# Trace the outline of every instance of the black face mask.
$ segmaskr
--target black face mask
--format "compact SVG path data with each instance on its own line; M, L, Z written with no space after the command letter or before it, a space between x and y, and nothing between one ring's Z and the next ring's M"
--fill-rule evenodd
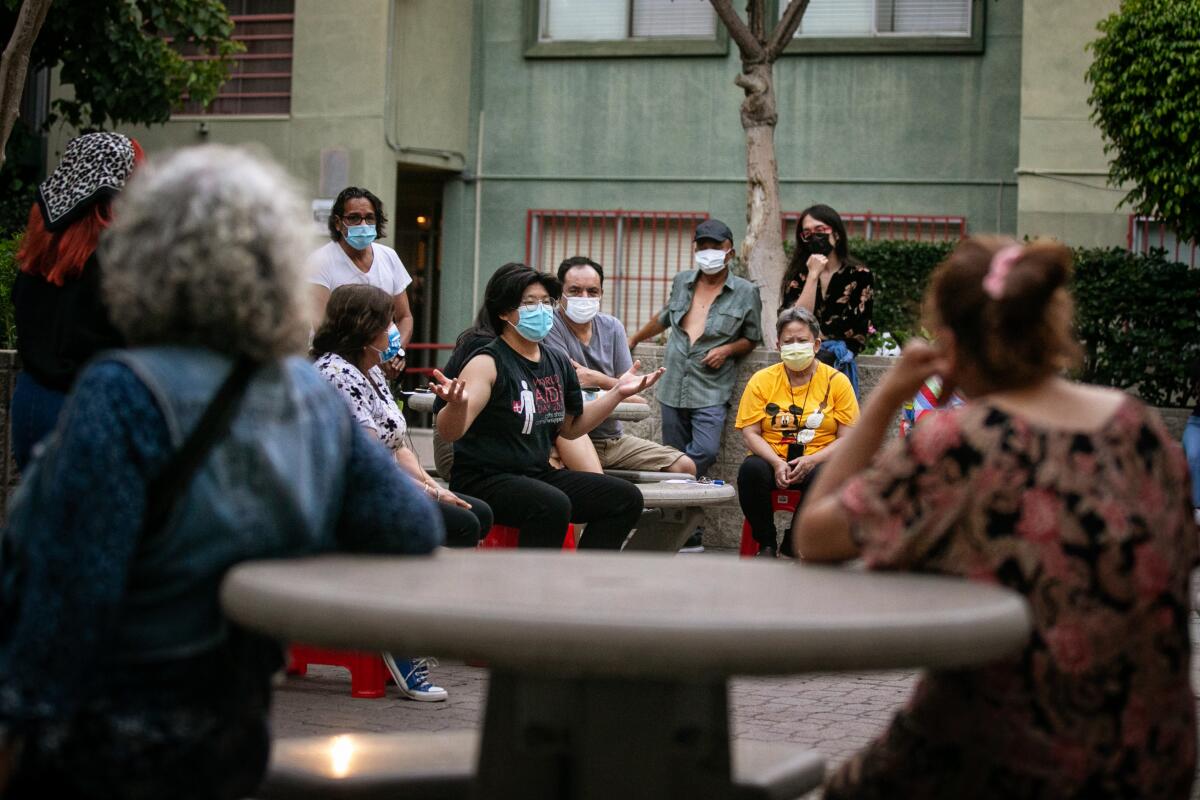
M815 255L828 256L833 252L834 247L828 234L815 234L806 242L809 253Z

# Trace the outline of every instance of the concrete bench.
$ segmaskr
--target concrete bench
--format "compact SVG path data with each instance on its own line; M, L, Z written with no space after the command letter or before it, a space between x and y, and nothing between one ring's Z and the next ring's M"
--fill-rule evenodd
M255 796L261 800L386 800L470 798L479 751L479 734L473 730L444 733L351 734L342 736L287 739L274 742L267 776ZM819 754L786 744L738 740L731 743L731 759L735 785L746 792L742 796L759 800L792 800L819 786L823 778L823 761Z
M674 477L653 482L636 484L643 495L644 511L636 529L626 543L624 550L678 552L704 518L704 507L729 502L737 496L732 485L701 483Z

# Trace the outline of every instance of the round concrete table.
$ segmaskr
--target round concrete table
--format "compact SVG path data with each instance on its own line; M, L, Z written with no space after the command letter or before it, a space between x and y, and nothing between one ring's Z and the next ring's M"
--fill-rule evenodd
M635 403L623 402L618 404L609 418L622 421L635 421L647 418L651 413L650 405L643 403ZM406 396L406 406L414 411L421 412L432 412L434 404L434 394L426 391L417 391Z
M568 554L516 550L442 553L422 558L329 556L302 560L248 563L233 569L221 589L224 609L238 623L275 637L325 646L433 654L486 661L492 668L477 781L478 797L738 797L731 780L726 679L735 674L787 674L807 671L966 666L1011 654L1025 643L1030 629L1027 607L1018 595L997 587L942 577L870 573L723 557L686 558L649 554Z

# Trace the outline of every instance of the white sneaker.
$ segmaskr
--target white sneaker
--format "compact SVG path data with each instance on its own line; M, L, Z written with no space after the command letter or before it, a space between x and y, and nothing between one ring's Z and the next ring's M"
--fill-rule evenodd
M423 658L395 660L390 653L382 653L382 659L394 679L401 694L409 699L426 702L435 702L446 701L448 694L444 688L432 684L429 680L429 668L438 664L435 659Z

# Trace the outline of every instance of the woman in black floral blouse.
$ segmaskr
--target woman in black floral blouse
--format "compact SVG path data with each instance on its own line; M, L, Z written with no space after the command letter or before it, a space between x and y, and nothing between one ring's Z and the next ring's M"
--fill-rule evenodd
M867 267L849 255L845 225L837 212L827 205L816 204L802 212L792 261L782 281L780 310L800 306L814 313L825 336L818 358L846 374L858 396L859 388L855 356L862 351L870 328L873 306L873 275Z
M1196 709L1190 681L1192 599L1188 577L1199 561L1184 455L1153 410L1121 391L1072 382L1061 371L1078 357L1068 292L1072 251L1059 244L974 238L961 242L933 275L926 302L936 346L914 339L870 396L853 430L823 466L793 531L796 550L806 561L839 561L861 555L869 568L937 573L1005 586L1023 595L1029 605L1033 632L1021 652L975 667L931 671L883 735L830 776L825 800L917 799L1025 800L1035 798L1188 800L1196 767ZM964 406L927 415L907 437L883 443L895 412L932 373L967 396Z

